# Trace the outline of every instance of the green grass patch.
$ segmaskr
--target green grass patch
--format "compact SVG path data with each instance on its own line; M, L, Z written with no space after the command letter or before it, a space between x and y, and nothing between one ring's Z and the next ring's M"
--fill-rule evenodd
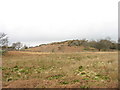
M60 84L69 84L69 82L67 81L64 81L60 82Z
M71 81L75 83L77 82L80 82L80 80L76 80L78 79Z
M62 78L64 75L58 74L60 75L56 75L48 77L49 80Z

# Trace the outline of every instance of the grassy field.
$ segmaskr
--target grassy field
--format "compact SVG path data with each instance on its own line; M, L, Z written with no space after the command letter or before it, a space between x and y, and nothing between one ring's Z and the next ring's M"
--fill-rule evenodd
M50 53L32 52L12 51L10 51L3 56L3 69L2 67L3 73L3 87L6 88L117 88L118 82L118 53L116 52L89 52L69 53Z

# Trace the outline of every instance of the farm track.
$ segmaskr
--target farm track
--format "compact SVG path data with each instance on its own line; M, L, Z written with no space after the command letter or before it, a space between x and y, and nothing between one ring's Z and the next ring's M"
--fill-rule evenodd
M18 53L31 54L73 54L71 53L76 54L82 53L85 54L83 53L87 54L91 53L89 54L94 53L104 53L102 54L107 53L119 53L117 52L36 52L32 51L34 52L28 51L8 51L11 53Z

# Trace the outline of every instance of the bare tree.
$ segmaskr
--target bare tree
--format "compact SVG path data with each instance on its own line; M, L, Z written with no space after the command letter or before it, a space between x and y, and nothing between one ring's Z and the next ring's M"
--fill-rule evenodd
M20 50L22 47L23 46L21 42L15 42L17 43L13 43L12 46L13 49Z
M8 44L8 39L7 34L3 33L0 33L0 48L5 49L3 50L7 50Z

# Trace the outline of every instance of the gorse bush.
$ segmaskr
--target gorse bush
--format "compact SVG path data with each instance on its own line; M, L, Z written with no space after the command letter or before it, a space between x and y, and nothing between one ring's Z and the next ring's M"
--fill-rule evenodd
M81 40L72 40L68 42L68 46L79 46L90 47L98 49L99 51L102 50L106 51L112 49L110 50L114 50L119 49L120 51L120 48L117 43L112 41L108 39L103 39L96 41L95 40L89 41L85 39Z

